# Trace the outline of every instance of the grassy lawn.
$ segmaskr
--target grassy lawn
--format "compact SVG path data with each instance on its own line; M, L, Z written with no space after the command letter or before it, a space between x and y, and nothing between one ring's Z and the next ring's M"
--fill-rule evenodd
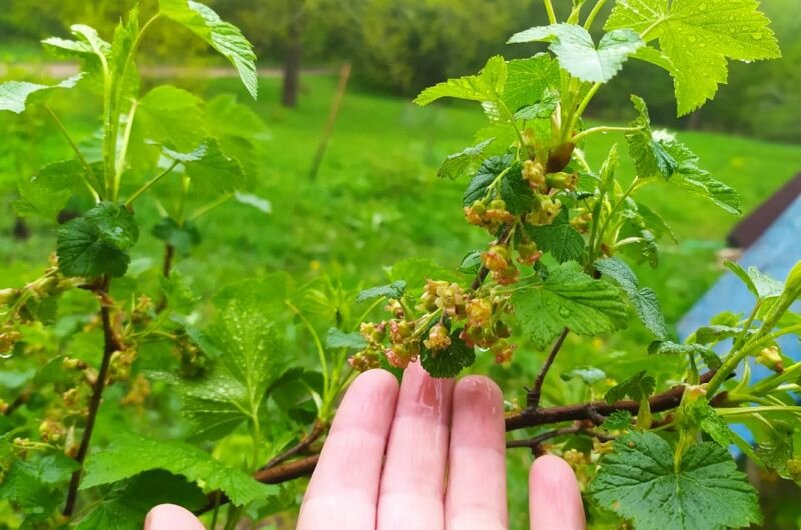
M198 223L204 239L191 256L180 259L177 267L193 280L195 289L206 293L233 279L285 269L298 278L310 277L323 270L350 287L380 283L384 278L383 267L410 256L428 257L447 267L456 267L467 250L484 247L487 236L464 222L460 205L465 181L438 181L434 174L443 157L472 144L472 136L485 122L478 106L437 105L422 110L409 102L355 89L347 93L332 140L316 182L309 181L310 161L318 143L336 79L327 77L306 77L299 109L289 111L278 106L279 80L263 80L261 100L253 106L268 125L272 139L265 141L253 192L272 201L273 214L267 215L234 203L223 204ZM641 199L671 223L682 243L664 250L660 269L638 268L643 284L657 290L669 321L674 323L722 272L715 255L737 219L665 185L644 191ZM8 142L0 148L0 183L5 213L0 221L0 268L5 288L38 276L54 243L54 228L32 220L32 238L17 242L9 236L14 219L9 206L14 197L13 179L19 174L29 174L42 164L70 156L61 139L53 134L43 116L0 116L0 130L24 148L24 156L13 159L7 153L16 148ZM734 137L700 133L682 133L678 136L699 154L704 167L742 193L745 210L750 211L801 169L801 147L769 144ZM610 344L569 342L572 354L561 358L555 370L613 359L615 350L626 347L643 348L647 343L642 330L635 327ZM162 243L148 234L158 218L156 207L145 199L136 213L145 228L132 265L139 270L158 267ZM513 528L525 527L525 475L529 456L522 452L511 455ZM523 389L537 365L521 355L511 369L495 367L483 360L477 371L488 372L507 389ZM90 138L97 125L81 116L69 117L79 98L95 97L83 92L54 99L54 107L80 139ZM623 142L622 136L610 135L586 155L596 168L613 142ZM206 87L209 94L240 90L234 80L214 80ZM544 399L572 391L554 377ZM624 159L623 171L632 176L632 166ZM635 363L653 364L645 355Z

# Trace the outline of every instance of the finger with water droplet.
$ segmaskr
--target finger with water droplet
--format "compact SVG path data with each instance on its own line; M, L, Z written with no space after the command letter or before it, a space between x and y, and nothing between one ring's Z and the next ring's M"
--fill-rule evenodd
M362 374L352 383L339 408L303 501L298 522L297 530L318 530L323 528L355 530L374 530L376 518L376 503L386 442L397 402L398 385L393 375L383 370L372 370Z
M445 486L445 471L449 439L453 380L433 379L415 362L404 373L397 408L387 449L387 458L381 482L378 510L378 530L439 530L443 529L444 515L443 501Z

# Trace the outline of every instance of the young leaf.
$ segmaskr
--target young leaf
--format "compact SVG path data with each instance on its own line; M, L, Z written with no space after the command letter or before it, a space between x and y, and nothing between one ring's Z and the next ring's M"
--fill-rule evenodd
M201 192L216 195L234 191L243 186L245 182L243 170L241 164L223 153L217 140L213 139L208 139L190 153L181 153L165 148L164 153L168 156L182 163L188 176L192 178L192 183L199 188Z
M589 366L575 368L566 373L560 374L560 378L564 381L568 381L572 379L580 379L587 385L592 385L606 379L607 375L604 371L598 368Z
M698 329L694 334L695 342L699 344L714 344L724 340L736 337L743 333L743 328L739 327L723 325L714 325L704 326ZM748 335L752 335L758 332L752 329L748 331Z
M584 273L577 262L567 262L550 271L547 279L543 282L525 289L518 289L512 296L511 300L516 309L517 321L523 331L528 334L537 348L543 349L557 337L565 327L580 335L591 336L612 332L625 327L627 316L627 307L615 287L606 282L593 279Z
M174 474L183 476L201 486L205 492L220 491L230 498L233 504L241 506L258 499L262 499L276 492L277 487L261 484L239 469L228 467L199 448L178 441L157 441L130 433L118 433L106 449L95 453L88 458L85 468L85 475L81 483L81 490L117 482L151 470L162 469Z
M626 263L615 258L595 261L595 268L604 276L612 280L621 287L631 302L637 315L643 324L657 339L664 340L670 335L656 293L650 288L639 288L639 282L635 274Z
M624 2L617 2L612 13L605 26L606 30L628 29L640 32L645 40L658 39L662 53L672 67L670 73L674 77L679 116L687 114L701 106L716 94L718 85L727 81L728 75L727 60L753 61L780 57L780 51L774 33L769 27L770 20L758 10L760 3L756 0L712 0L707 2L691 0L628 0Z
M502 56L494 56L488 60L485 66L478 75L467 76L440 83L421 92L414 101L420 106L424 106L440 98L448 97L483 102L494 102L499 100L503 91L507 76L507 64Z
M466 254L459 265L458 270L466 274L474 274L478 272L482 265L481 255L483 251L479 250L472 250Z
M563 208L550 225L536 226L526 226L526 231L541 251L550 253L559 263L578 260L585 248L584 238L569 224L569 215L566 208Z
M464 340L459 337L463 329L459 328L451 333L451 346L444 350L434 351L424 348L421 354L420 359L421 364L432 377L437 378L451 378L457 376L462 369L470 366L474 363L476 358L474 348L466 344Z
M42 44L47 48L59 55L63 57L84 59L92 61L95 66L100 66L104 73L109 72L108 63L112 48L110 44L101 38L95 29L85 25L78 24L70 26L70 31L77 40L71 40L54 37L43 40Z
M519 108L515 113L514 118L520 120L525 120L548 119L556 110L560 102L561 96L557 91L548 89L542 99L536 103Z
M407 285L405 281L396 281L387 285L375 287L361 291L356 298L356 302L359 303L384 297L392 299L398 299L402 297L406 289Z
M663 530L720 530L730 527L738 528L761 523L761 518L756 492L735 464L727 450L712 442L703 442L690 446L676 468L673 452L667 442L656 434L634 432L616 440L613 453L602 458L599 470L590 487L590 494L602 507L610 509L626 519L632 520L637 528L651 528Z
M230 61L236 68L245 87L253 98L257 99L258 83L256 65L256 57L251 44L237 27L221 20L217 13L210 8L198 2L191 0L159 0L160 12L169 18L189 29Z
M627 430L632 427L632 415L629 411L621 410L615 411L603 421L600 427L604 430L609 431L616 431Z
M783 283L764 274L756 267L749 267L747 271L737 263L726 259L723 264L732 271L748 288L751 293L755 296L757 300L764 300L781 296L785 287Z
M683 144L675 141L669 141L662 143L668 153L677 161L678 169L671 179L670 183L684 189L697 196L708 199L725 211L734 215L742 215L740 196L735 190L711 176L708 172L698 167L699 158L692 151Z
M84 74L79 74L62 81L55 85L45 85L26 82L10 81L4 83L0 83L0 111L10 111L19 114L23 112L28 104L39 102L45 99L49 92L55 89L62 88L68 89L75 87L82 78Z
M550 49L557 57L561 66L573 76L584 81L593 82L606 82L612 79L621 69L628 57L644 45L638 34L629 29L615 30L603 36L597 49L589 32L580 26L572 24L555 24L548 26L531 28L513 35L507 43L524 43L536 41L551 42Z
M476 174L471 180L463 196L463 206L467 207L471 205L476 201L482 199L487 194L487 189L494 181L512 162L512 158L510 155L491 157L484 161Z
M155 470L138 474L134 478L115 484L111 489L75 526L75 530L142 530L146 516L150 509L159 504L175 504L190 510L196 510L204 507L208 502L208 498L199 488L182 477L160 470Z
M352 349L361 349L366 348L367 344L363 337L358 332L350 333L346 333L336 328L331 328L327 331L325 346L329 349L347 348Z
M180 226L175 220L169 217L164 217L154 226L151 233L155 237L163 241L174 248L178 252L183 255L187 255L191 250L191 248L199 244L201 240L201 235L195 224L190 221L186 221Z
M669 341L654 341L649 345L648 352L652 355L699 355L710 369L717 369L721 366L722 362L716 353L711 349L700 344L681 344Z
M521 215L529 212L536 207L539 202L527 181L522 177L522 167L519 163L515 163L501 179L500 188L500 197L506 204L506 210L515 215Z
M256 195L237 191L234 194L234 200L240 204L246 205L256 209L262 213L267 215L272 213L272 205L269 200Z
M648 109L644 99L632 94L631 99L638 113L637 118L628 125L639 130L626 134L630 155L640 178L660 177L667 180L677 171L677 163L664 147L661 141L656 139L652 130Z
M84 180L90 180L85 167L77 159L52 163L38 171L36 175L29 178L25 177L18 180L17 184L20 197L14 204L15 210L19 216L38 215L52 221L65 206L72 195L85 189Z
M474 171L476 164L480 163L483 159L482 155L488 145L493 142L495 138L491 138L471 147L469 147L460 152L448 156L441 165L437 173L438 177L454 180L466 173Z
M134 137L143 140L152 140L180 152L188 152L196 148L206 136L205 124L202 115L202 101L196 96L188 91L167 85L163 85L155 88L150 91L139 101L133 126Z
M507 76L503 91L502 99L507 108L514 112L526 107L539 105L538 113L545 113L548 106L554 104L554 98L560 97L557 89L560 85L560 72L558 63L546 52L527 59L515 59L507 62ZM517 117L517 119L532 119ZM544 117L549 118L550 113Z
M226 434L246 420L255 421L263 404L268 387L281 376L288 362L275 327L263 305L246 300L232 299L220 308L213 324L202 331L189 329L190 335L200 348L215 361L212 372L202 380L189 380L178 383L177 389L184 399L182 413L197 425L196 435L200 437L216 438Z
M126 252L137 242L139 234L138 226L133 216L128 209L121 205L103 202L88 211L81 217L71 220L59 229L57 240L57 252L60 271L66 276L79 276L94 277L106 274L115 277L124 276L131 258Z
M654 378L647 375L645 371L640 371L607 391L604 397L607 403L613 404L622 400L627 396L634 401L640 401L647 398L654 392L656 385Z

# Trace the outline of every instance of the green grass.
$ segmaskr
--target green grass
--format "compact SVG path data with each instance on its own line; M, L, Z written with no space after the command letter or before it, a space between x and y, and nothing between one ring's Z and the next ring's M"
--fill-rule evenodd
M440 181L434 176L442 158L471 144L473 133L485 124L478 106L442 105L421 109L408 102L352 88L345 98L335 131L316 182L308 179L310 163L324 125L336 79L325 77L304 78L299 109L289 110L279 107L279 80L269 79L262 83L261 100L253 106L266 122L273 138L265 142L253 192L272 201L273 213L268 216L232 202L219 207L198 223L204 239L191 256L179 259L178 266L204 294L231 280L285 269L298 278L312 277L323 270L349 287L368 286L384 280L383 268L405 257L427 256L447 267L456 267L467 250L484 247L488 236L464 222L460 205L466 181ZM641 199L668 219L683 243L665 249L660 269L638 268L643 284L657 290L669 320L674 323L722 272L714 253L737 220L712 206L662 184L644 192ZM741 192L746 212L752 209L801 169L801 148L712 134L682 133L678 135L700 155L703 167ZM51 161L70 156L61 139L51 133L43 115L0 116L0 127L12 141L0 147L0 183L5 206L14 198L13 179ZM32 238L21 243L8 237L14 219L8 206L0 224L0 271L4 279L0 288L38 277L54 244L53 228L32 221ZM647 338L637 326L610 343L571 340L555 368L556 374L578 364L600 363L610 371L655 366L644 352ZM478 369L500 381L510 401L520 396L524 384L529 384L539 363L523 350L511 368L500 368L483 358ZM144 199L136 213L145 228L133 259L137 270L158 268L162 244L148 233L157 220L155 205ZM521 452L510 455L512 528L525 527L525 477L529 456ZM85 116L71 115L90 94L77 93L54 99L54 106L81 140L90 136L97 126ZM546 388L545 400L577 401L586 397L554 376ZM623 142L622 135L608 135L586 154L596 168L613 142ZM207 88L208 94L240 90L234 80L214 80ZM622 366L615 351L626 348L644 351ZM631 177L631 165L625 160L621 171ZM23 156L11 157L15 149L23 148Z

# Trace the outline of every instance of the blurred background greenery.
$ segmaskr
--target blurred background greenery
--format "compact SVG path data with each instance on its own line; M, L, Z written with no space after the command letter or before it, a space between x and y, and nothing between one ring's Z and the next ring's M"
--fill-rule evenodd
M514 32L545 21L539 0L209 0L223 18L239 25L256 46L264 70L259 101L251 103L235 78L215 75L222 64L199 41L165 23L141 53L144 65L179 67L152 71L144 88L161 81L199 90L210 96L234 93L267 123L252 191L272 202L272 214L226 203L198 223L203 242L176 264L198 293L207 293L234 279L285 269L300 281L326 276L350 290L383 282L383 268L407 257L427 258L454 269L468 250L486 245L486 235L464 223L460 204L464 182L437 181L436 169L445 156L472 144L472 133L484 125L480 109L457 104L418 108L409 101L419 89L449 77L474 72L495 52L510 58L530 54L535 47L507 47L502 43ZM784 52L783 60L749 65L733 63L729 83L712 103L685 119L676 119L671 79L650 65L631 62L591 106L592 118L624 123L633 117L628 95L635 92L648 100L654 122L672 129L700 156L704 167L742 193L746 212L751 211L801 169L801 19L795 16L799 0L763 0L763 8L772 19ZM71 153L43 115L0 115L0 277L4 288L38 277L55 242L53 226L36 220L17 220L10 205L16 197L15 180ZM643 201L669 219L681 242L664 250L659 269L639 268L643 284L657 290L669 322L676 322L722 272L718 256L736 219L666 188L656 188ZM70 23L92 24L106 37L133 0L0 0L0 78L36 81L67 76L71 68L42 53L36 41L52 35L66 36ZM635 327L610 342L570 341L570 355L561 356L553 373L564 373L578 365L603 364L609 374L630 373L636 364L660 370L645 354L646 332ZM99 98L86 90L60 94L50 102L80 140L90 140L100 125L94 121ZM336 90L338 66L349 63L354 69L330 145L316 179L307 177ZM510 367L495 366L485 358L474 369L498 379L511 402L519 398L539 364L523 351ZM521 452L510 455L512 529L526 528L525 475L531 456ZM768 500L769 528L801 528L801 509L796 502L782 502L783 492ZM144 236L134 255L133 271L158 268L163 242ZM554 377L546 387L545 402L579 401L587 397L574 383ZM612 143L624 139L612 134L586 154L596 167ZM160 219L155 205L144 203L137 212L149 229ZM618 351L643 351L640 359L621 361ZM297 356L313 356L301 343ZM143 0L143 10L153 9L154 0ZM759 479L773 485L773 476Z

